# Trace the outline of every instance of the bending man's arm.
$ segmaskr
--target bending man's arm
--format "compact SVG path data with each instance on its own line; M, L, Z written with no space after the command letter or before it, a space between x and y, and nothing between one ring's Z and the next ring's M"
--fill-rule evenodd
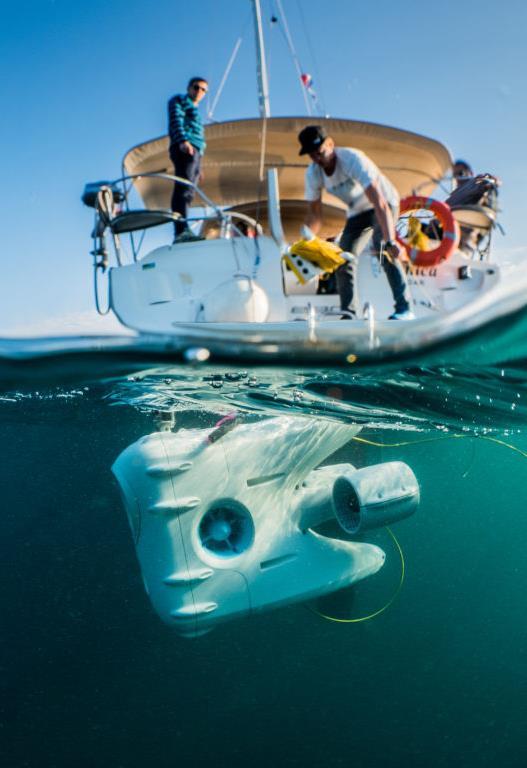
M308 210L306 216L305 223L316 236L319 232L322 224L322 206L321 199L308 201Z
M401 253L402 248L396 240L396 233L395 224L391 210L384 196L380 190L376 181L373 181L365 190L365 194L374 207L376 217L380 227L384 242L392 241L392 245L387 248L389 255L397 259Z

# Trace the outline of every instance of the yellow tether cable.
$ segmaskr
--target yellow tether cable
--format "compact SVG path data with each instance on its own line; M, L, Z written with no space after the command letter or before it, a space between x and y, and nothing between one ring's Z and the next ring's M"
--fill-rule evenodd
M405 577L405 563L403 551L396 537L390 528L386 526L386 529L392 538L398 551L401 563L401 572L399 581L397 587L392 596L384 606L370 614L360 617L347 619L343 619L327 615L319 611L308 605L308 609L316 615L329 621L343 624L358 623L369 620L379 615L388 609L394 602L398 596L402 588ZM463 438L467 438L471 437L486 440L495 443L518 453L525 458L527 458L527 452L498 438L484 435L455 434L438 437L425 438L421 440L411 441L405 441L398 443L382 443L358 437L351 438L355 441L376 447L383 447L390 448L416 445L428 442L450 439Z
M369 440L365 438L353 437L352 440L376 447L385 447L389 448L409 446L412 445L416 445L427 442L456 438L468 437L470 435L446 435L439 437L432 437L419 440L394 443L382 443Z
M527 452L498 438L483 435L481 436L475 436L480 439L484 439L493 442L497 444L508 448L513 451L518 453L525 458L527 458Z
M433 437L412 441L406 441L398 443L382 443L358 437L353 437L352 440L376 447L384 447L388 448L403 447L441 440L467 438L471 438L490 441L518 453L525 458L527 458L527 452L501 439L486 435L457 434Z
M405 577L405 562L402 549L396 537L390 528L386 526L386 529L392 538L399 554L401 565L401 572L399 582L395 591L387 603L377 610L367 615L355 618L346 619L333 617L322 613L316 609L308 605L308 609L313 613L324 619L337 623L342 623L346 624L363 622L373 618L379 615L385 611L393 604L402 588Z

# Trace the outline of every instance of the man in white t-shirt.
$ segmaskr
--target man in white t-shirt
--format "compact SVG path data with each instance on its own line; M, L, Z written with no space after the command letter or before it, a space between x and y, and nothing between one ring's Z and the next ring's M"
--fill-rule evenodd
M389 319L413 319L408 294L406 276L400 261L402 249L396 239L395 223L399 213L399 195L391 183L367 155L357 149L336 147L333 139L319 125L311 125L304 128L297 136L301 145L300 155L308 154L313 162L306 169L305 184L305 198L310 203L306 223L316 235L320 229L322 221L322 194L323 188L347 204L348 216L340 241L340 247L356 259L372 237L374 251L381 262L389 283L394 298L395 310ZM335 274L344 319L354 316L353 305L353 263L347 263L337 269Z

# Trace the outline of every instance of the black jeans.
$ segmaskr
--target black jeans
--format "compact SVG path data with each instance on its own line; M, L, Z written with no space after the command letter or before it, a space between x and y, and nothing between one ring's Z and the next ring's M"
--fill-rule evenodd
M196 148L193 155L180 151L177 146L170 146L170 157L175 169L175 175L188 180L194 184L198 181L200 173L201 156ZM187 215L187 210L192 202L194 192L192 188L182 184L175 183L172 195L171 204L171 210L178 213L185 219ZM182 221L178 221L174 223L176 237L187 228L186 222Z
M393 295L396 312L403 312L410 308L409 297L406 276L402 266L399 261L392 261L380 254L382 238L382 233L376 218L375 212L371 210L359 214L348 219L341 237L340 246L344 251L349 252L358 257L371 239L375 255L379 258L389 283ZM353 272L351 264L346 263L337 269L335 273L342 310L349 310L353 299ZM397 209L391 209L395 222L398 217Z

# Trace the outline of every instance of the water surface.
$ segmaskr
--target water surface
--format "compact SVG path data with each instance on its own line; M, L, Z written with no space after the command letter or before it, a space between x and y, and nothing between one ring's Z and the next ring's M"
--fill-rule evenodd
M106 766L127 768L224 765L357 766L524 766L527 758L524 736L527 672L526 561L527 375L520 356L504 365L402 366L391 371L182 365L165 360L120 359L111 365L94 355L75 366L56 360L4 362L0 409L2 461L0 466L4 531L0 543L3 568L2 701L3 765L10 767ZM160 428L209 428L233 410L244 425L282 415L360 425L361 431L329 461L360 466L401 459L413 469L422 489L418 513L392 527L404 554L405 580L396 600L376 618L348 625L325 620L301 603L227 622L200 638L183 639L158 619L145 592L131 533L110 467L124 448ZM363 537L386 549L386 567L329 606L334 616L361 617L386 604L397 587L401 566L398 550L383 528Z

